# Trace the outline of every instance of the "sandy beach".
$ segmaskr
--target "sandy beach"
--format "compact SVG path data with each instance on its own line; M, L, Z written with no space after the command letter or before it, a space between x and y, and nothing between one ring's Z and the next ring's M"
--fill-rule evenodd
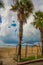
M31 47L27 47L27 52L26 50L26 46L24 46L23 48L22 46L21 53L22 57L25 57L26 53L28 57L29 56L41 55L41 47L37 46L39 47L35 46ZM0 56L5 57L10 57L11 58L17 55L18 53L18 46L17 48L15 47L11 48L0 48Z
M19 47L15 48L17 47L10 48L6 48L8 47L4 48L3 47L1 48L0 49L0 60L2 60L4 65L16 65L17 64L14 59L15 58L16 59L17 58L18 48ZM21 50L21 57L27 57L34 56L41 55L41 48L38 46L39 47L35 46L31 47L27 47L27 52L26 50L26 46L23 46Z

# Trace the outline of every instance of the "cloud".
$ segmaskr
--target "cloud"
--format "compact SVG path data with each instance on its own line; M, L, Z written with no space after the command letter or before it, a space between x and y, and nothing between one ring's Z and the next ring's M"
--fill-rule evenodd
M40 38L40 34L39 30L36 30L31 24L29 25L25 24L27 25L25 29L25 25L24 27L24 31L23 34L24 32L23 38L23 42L26 43L27 42L33 44L36 42L40 42L41 41ZM14 30L11 30L13 31L9 31L8 34L7 32L5 36L0 36L2 38L0 40L4 41L3 42L3 43L8 44L13 44L18 43L19 39L18 32L17 30L16 34ZM27 29L26 30L26 28L27 28Z
M32 0L32 3L33 1L35 11L39 10L43 11L43 0Z
M3 2L4 2L5 5L5 9L2 9L0 10L0 13L2 17L2 23L0 27L2 28L0 29L0 43L2 43L2 44L15 44L15 43L18 43L19 40L19 24L17 19L17 12L14 13L14 12L10 11L9 8L11 7L11 4L13 4L12 0L7 0L8 1L4 0ZM40 31L38 29L36 30L35 27L33 27L33 25L31 25L30 23L33 22L33 19L34 19L33 14L30 15L30 17L27 19L27 24L24 24L24 27L23 27L23 41L24 43L28 42L28 43L32 43L32 44L36 42L40 42L41 40L40 39L41 37L40 37ZM43 1L41 0L40 1L39 0L37 1L37 0L32 0L33 3L34 3L35 10L39 10L39 9L42 10L43 9L43 4L42 3ZM38 6L38 3L41 3L40 7ZM39 1L39 2L38 1ZM41 1L41 2L40 1ZM5 3L6 2L6 3ZM12 24L13 24L13 25ZM11 25L12 25L12 26Z
M24 36L23 40L25 41L23 42L35 43L36 42L40 42L41 41L40 37L41 39L40 32L38 29L34 28L34 26L30 24L31 25L27 24L28 25L24 27L24 35L22 36Z
M13 33L8 33L10 34L6 34L5 36L0 36L0 42L5 44L17 44L18 42L18 36L17 35ZM3 42L1 42L1 41L2 41Z

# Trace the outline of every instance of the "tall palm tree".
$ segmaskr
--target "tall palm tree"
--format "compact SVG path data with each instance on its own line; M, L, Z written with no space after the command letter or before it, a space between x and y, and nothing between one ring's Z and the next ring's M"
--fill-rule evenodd
M18 59L21 60L21 46L23 34L23 24L27 22L26 20L27 18L30 14L31 12L32 14L33 9L33 5L31 1L32 0L16 0L16 3L13 5L12 6L11 10L15 12L16 10L18 14L17 14L19 22L19 42L18 55Z
M34 16L35 18L36 19L33 21L36 21L31 24L35 25L36 28L39 28L41 35L42 47L42 56L43 54L43 12L39 11L37 12L36 12Z

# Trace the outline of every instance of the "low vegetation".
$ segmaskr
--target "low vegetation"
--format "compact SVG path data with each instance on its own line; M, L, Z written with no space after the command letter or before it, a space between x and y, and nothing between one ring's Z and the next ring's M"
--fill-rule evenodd
M38 56L36 59L35 56L31 56L33 57L21 58L20 62L21 60L21 62L28 61L34 60L38 59L43 58L43 56Z
M36 59L35 56L30 56L32 57L21 58L20 62L22 62L34 60L43 58L43 56L38 56ZM15 61L19 61L18 60L14 58Z

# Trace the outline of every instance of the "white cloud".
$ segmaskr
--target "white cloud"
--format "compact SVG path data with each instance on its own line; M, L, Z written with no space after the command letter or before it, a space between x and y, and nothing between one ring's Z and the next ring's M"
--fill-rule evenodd
M39 10L43 11L43 0L32 0L32 1L34 5L35 11Z
M8 37L12 39L15 40L15 36L16 34L16 38L18 38L18 30L16 33L13 31L17 28L18 29L19 28L19 24L17 18L17 12L14 13L14 12L9 11L9 9L10 5L14 2L11 3L11 0L6 0L8 1L5 0L3 1L5 4L5 9L1 10L0 13L2 17L2 21L3 21L1 25L0 36L2 36L3 39L3 37L6 38L7 37L6 41L8 38L7 36L10 35L10 37ZM32 13L29 18L27 20L27 24L25 24L23 30L24 30L23 34L25 38L25 39L29 40L33 38L33 40L36 40L41 37L40 36L39 30L36 30L31 24L30 26L31 21L32 23L34 18ZM12 19L16 21L17 26L15 27L8 28L8 26L10 26L12 22ZM36 10L40 8L38 8L38 4L37 0L32 0L34 4ZM3 43L4 43L2 38L1 40L0 38L0 42ZM42 3L40 6L41 9L43 7ZM6 2L7 3L5 3L5 2ZM37 34L38 34L38 35L37 36ZM9 40L10 40L11 39L9 39Z

